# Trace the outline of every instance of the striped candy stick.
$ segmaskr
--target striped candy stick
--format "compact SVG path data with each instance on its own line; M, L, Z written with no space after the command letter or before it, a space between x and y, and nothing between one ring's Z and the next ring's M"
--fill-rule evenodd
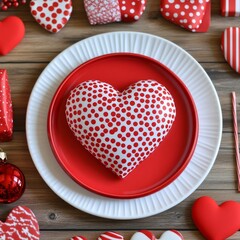
M236 105L237 107L236 100L236 96L235 92L232 92L232 106L233 120L234 136L235 144L235 148L236 154L235 152L236 158L237 171L238 183L238 190L240 193L240 161L239 146L238 129L237 116L237 112Z

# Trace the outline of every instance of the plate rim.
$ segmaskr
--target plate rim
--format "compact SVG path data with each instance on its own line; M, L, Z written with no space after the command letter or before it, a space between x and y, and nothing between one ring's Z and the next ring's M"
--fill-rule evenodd
M50 188L60 197L65 201L76 208L83 211L96 216L121 220L142 218L154 215L162 212L176 205L185 199L196 190L206 177L210 171L215 161L220 146L222 134L222 115L220 103L214 86L207 74L200 64L188 53L183 49L170 41L155 35L147 33L126 31L116 31L118 32L113 32L98 34L80 41L67 48L55 57L46 67L40 75L35 85L34 86L31 94L29 100L26 117L26 134L29 150L34 163L39 173ZM133 202L123 201L111 201L107 198L102 198L95 194L91 194L87 191L81 189L81 193L76 188L69 179L65 179L65 185L72 185L68 200L63 193L59 194L59 188L56 187L59 183L57 179L59 173L53 178L52 173L50 176L51 179L46 179L44 172L46 170L50 171L48 167L43 162L39 163L38 160L44 157L41 155L49 153L47 147L40 151L31 144L31 140L35 138L31 132L31 130L36 130L36 123L31 122L31 120L37 120L37 116L33 117L29 112L33 110L32 107L37 88L40 83L41 79L43 79L47 73L50 66L52 66L63 56L64 56L79 45L84 45L87 43L93 43L98 39L106 39L109 37L124 37L128 36L128 42L135 38L141 41L149 40L156 41L160 44L166 44L176 51L178 51L191 61L199 70L207 82L212 92L217 109L217 124L215 148L213 150L211 161L207 163L207 168L202 175L198 177L197 181L193 187L183 186L187 189L185 195L172 200L167 203L163 196L167 189L159 190L163 192L158 194L157 193L138 199ZM111 213L106 213L106 211L102 211L102 207L98 212L94 211L86 205L86 200L97 201L100 206L103 206L107 204L121 204L121 210ZM126 212L126 205L135 205L140 202L148 201L149 198L149 204L145 212L141 212L140 209L133 210L127 213ZM180 176L173 182L171 191L176 192L177 184L173 183L178 180L184 185L184 180L182 176L184 172L190 176L187 167ZM74 197L74 191L79 196L80 194L82 198L77 202L72 199L69 199ZM65 192L67 189L61 188L60 190ZM79 203L84 203L83 205L79 206ZM136 52L134 48L132 52ZM99 55L98 51L95 55Z
M88 190L100 195L111 198L123 199L127 199L143 197L153 193L165 187L176 179L182 172L187 166L191 159L197 144L199 130L198 115L194 100L190 92L182 80L172 71L166 66L160 62L147 56L135 53L124 53L116 53L104 54L95 58L93 58L83 63L78 66L71 72L67 76L60 84L55 92L49 107L48 114L47 129L48 133L48 137L51 148L56 159L59 164L68 175L77 183ZM127 194L123 195L119 193L112 194L103 192L87 185L71 174L69 170L65 166L61 159L60 155L57 150L56 144L53 139L52 134L53 128L51 120L53 116L52 112L56 102L59 97L59 92L61 92L64 87L71 77L73 75L89 63L100 60L110 57L114 57L116 56L123 56L138 57L158 65L171 75L175 79L182 90L186 94L186 98L190 106L192 114L191 114L194 121L193 128L193 132L194 132L191 136L191 145L188 150L188 154L185 159L181 166L163 183L160 184L160 186L151 187L143 192L135 194Z

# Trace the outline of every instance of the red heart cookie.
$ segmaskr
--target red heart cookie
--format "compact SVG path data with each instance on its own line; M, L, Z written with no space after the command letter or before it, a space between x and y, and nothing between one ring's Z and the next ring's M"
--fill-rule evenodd
M192 217L195 224L204 237L209 240L225 240L239 230L240 226L240 203L233 201L227 201L219 205L210 197L205 196L196 200L192 208Z
M136 166L150 155L158 146L168 133L174 121L176 113L175 105L172 97L166 88L156 81L150 80L142 80L130 86L122 92L118 92L109 84L95 80L91 80L82 83L72 90L66 104L66 119L71 130L84 147L94 156L121 178L126 177Z
M12 104L10 88L8 81L7 71L5 70L1 70L0 68L0 143L1 141L3 142L12 140L13 128L13 115Z
M221 44L221 48L224 55L225 59L229 64L236 72L240 73L240 51L239 53L240 45L240 28L238 27L230 27L226 29L225 29L222 35Z
M72 1L70 0L46 0L42 1L36 0L31 0L30 2L31 14L40 25L47 30L54 33L59 32L66 24L69 20L72 12Z
M5 55L9 53L12 50L20 43L24 36L25 32L25 27L21 19L15 16L10 16L0 21L0 55Z
M29 240L36 240L40 239L40 235L38 222L33 212L28 208L24 206L19 206L14 208L8 216L6 222L4 223L0 221L0 239L11 239L18 240L22 239Z
M122 21L127 22L131 22L139 20L146 8L146 4L147 0L119 0L120 7L121 11L121 17Z
M164 18L190 31L195 32L205 32L208 30L210 23L210 0L161 0L160 10Z

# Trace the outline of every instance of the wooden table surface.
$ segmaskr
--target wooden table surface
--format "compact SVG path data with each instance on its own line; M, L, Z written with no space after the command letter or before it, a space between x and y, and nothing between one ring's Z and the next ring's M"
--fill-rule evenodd
M191 33L163 19L159 12L159 0L148 0L147 8L141 19L133 24L119 23L97 26L90 26L87 19L82 0L73 0L73 11L71 19L64 29L56 34L49 33L38 25L31 15L28 5L13 9L7 12L0 12L0 20L10 15L20 16L26 27L26 36L19 46L6 56L0 58L0 68L8 70L14 108L14 139L10 142L0 144L3 149L8 153L9 162L17 165L25 174L27 185L24 195L15 203L0 206L1 220L5 219L10 210L17 205L25 205L32 209L39 221L41 232L41 239L66 239L79 234L85 236L89 239L96 239L99 234L108 230L113 230L123 234L126 240L137 230L144 229L152 230L158 237L164 231L170 229L180 230L186 240L203 239L193 223L190 216L192 203L200 196L208 195L216 199L218 203L228 200L240 200L240 194L236 191L237 185L231 106L230 94L233 90L237 92L239 112L240 90L240 75L234 72L225 61L220 48L220 40L222 32L227 26L240 26L240 18L225 18L220 16L220 0L212 0L212 16L211 27L207 33ZM26 110L31 91L39 75L52 59L62 51L76 42L96 34L120 30L141 31L163 37L177 44L193 56L203 67L210 77L218 93L223 113L223 135L220 150L213 168L207 178L194 193L181 203L167 211L148 218L126 221L105 219L93 216L74 208L62 200L48 187L37 171L30 156L26 140L25 123ZM240 239L240 233L237 233L228 239Z

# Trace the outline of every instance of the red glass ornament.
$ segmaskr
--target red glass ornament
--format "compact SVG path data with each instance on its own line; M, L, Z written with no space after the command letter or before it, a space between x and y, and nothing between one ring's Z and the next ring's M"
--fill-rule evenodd
M25 189L25 179L24 175L20 169L16 166L7 162L7 157L5 152L3 152L0 148L0 203L10 203L14 202L19 199L22 195Z

